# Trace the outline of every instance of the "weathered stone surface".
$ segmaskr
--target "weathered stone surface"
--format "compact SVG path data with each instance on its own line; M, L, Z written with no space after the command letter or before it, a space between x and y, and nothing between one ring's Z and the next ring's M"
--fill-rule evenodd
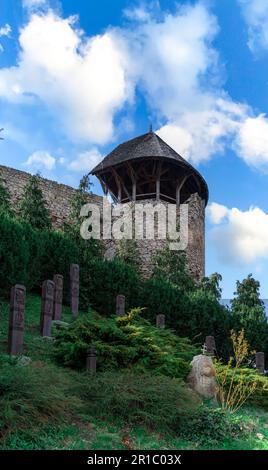
M191 195L186 202L188 205L188 245L185 251L186 257L186 267L188 272L194 279L199 280L204 276L205 272L205 203L197 193ZM141 274L145 279L150 278L153 272L154 264L154 259L156 252L164 249L167 244L167 240L155 238L155 239L145 239L146 234L144 229L144 238L136 240L136 243L140 258L140 270ZM113 259L116 255L117 240L104 240L105 248L105 257L109 260ZM139 204L149 204L157 205L159 201L147 199L138 201ZM133 219L133 226L139 227L139 224L136 225L135 217ZM161 200L161 203L167 206L167 202Z
M39 180L40 187L49 209L52 222L54 228L58 229L63 227L64 223L68 223L70 220L72 208L71 207L71 202L77 190L69 186L62 184L40 177ZM4 166L0 165L0 178L10 191L11 197L11 202L15 212L17 212L23 195L24 189L29 180L31 175L25 172ZM93 202L100 206L102 205L102 197L100 196L88 194L88 198L89 202Z
M211 398L216 397L217 390L216 377L215 379L216 373L211 356L199 355L194 357L191 363L192 369L187 379L189 386L196 392L200 395L207 398Z
M94 347L92 347L88 349L87 354L86 368L88 372L92 373L96 373L97 363L97 355L96 348Z
M116 298L116 315L119 316L124 316L125 314L125 296L120 294Z
M22 353L23 349L24 318L26 290L25 286L21 285L16 285L11 288L10 309L9 329L8 342L8 350L9 354L14 355L18 355Z
M73 317L77 317L79 309L79 275L80 277L79 270L79 265L75 264L71 264L70 269L70 285L71 305L71 310Z
M46 337L51 337L51 327L53 314L54 300L54 291L55 287L54 282L50 280L43 281L42 290L42 296L41 315L40 328L41 336Z
M59 274L55 274L53 278L53 281L55 285L54 300L54 304L53 319L56 320L61 320L62 312L63 289L63 276Z
M158 314L156 317L156 326L159 328L165 328L165 315L161 314Z
M265 365L265 356L263 352L257 352L256 355L256 368L259 372L259 373L263 374L264 373Z
M205 343L205 349L208 354L212 354L213 355L215 353L216 349L215 339L214 336L206 336Z

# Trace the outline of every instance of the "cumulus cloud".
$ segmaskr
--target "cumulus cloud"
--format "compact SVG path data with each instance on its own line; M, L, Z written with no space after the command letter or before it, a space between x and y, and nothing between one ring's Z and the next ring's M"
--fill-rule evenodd
M78 155L76 159L73 160L69 163L68 168L74 171L80 172L83 171L89 172L101 161L103 157L96 147L94 148L89 151L84 152Z
M244 104L234 102L222 88L219 83L220 69L218 55L213 45L213 41L218 31L217 21L213 15L207 10L203 4L198 4L194 6L181 7L173 14L163 14L161 18L154 18L149 10L136 11L132 12L136 20L140 15L141 19L139 26L135 26L135 30L127 33L127 37L131 44L132 65L134 66L138 83L144 92L151 109L156 111L165 123L156 132L185 158L196 164L223 153L227 147L232 147L247 164L259 167L259 158L247 158L249 151L256 151L255 147L259 145L257 141L245 142L244 136L249 118L252 126L259 124L259 116L254 116L250 107Z
M221 86L221 69L217 52L213 44L218 28L216 19L202 2L195 5L179 6L173 14L164 12L159 8L143 7L128 9L125 13L130 21L124 27L110 28L99 35L88 37L77 27L76 18L72 17L65 19L51 11L31 15L27 24L21 31L19 38L20 51L16 66L0 69L0 97L15 103L43 103L58 121L70 140L85 140L91 144L105 144L115 139L117 132L115 125L117 115L134 104L135 93L137 89L144 95L151 113L162 123L157 133L181 154L195 164L211 158L216 154L222 154L229 145L249 165L262 168L267 156L266 140L261 133L268 125L265 115L255 115L250 107L241 103L235 103ZM121 113L121 124L127 117Z
M238 0L239 4L240 4L243 15L248 26L248 46L253 52L257 52L259 50L268 48L268 5L267 0Z
M225 219L229 212L228 208L225 206L214 202L210 204L207 209L207 214L209 219L212 224L218 224L222 222Z
M41 169L45 169L50 171L55 168L56 161L57 160L46 151L41 150L35 152L31 155L30 155L25 163L27 166L33 169L39 170Z
M75 18L62 19L51 11L44 15L32 15L30 21L21 31L19 41L21 49L17 66L0 70L0 96L14 102L27 102L32 103L33 100L40 100L56 115L71 139L83 139L102 144L108 141L113 135L113 118L116 113L132 96L132 91L126 77L124 47L114 33L108 32L88 39L83 37L82 33L75 26Z
M217 250L220 260L228 264L236 264L245 265L268 257L268 214L257 207L251 207L246 211L242 211L236 208L229 209L223 205L212 203L208 208L208 217L211 223L217 225L210 231L210 238Z
M263 113L257 117L253 118L250 117L246 118L239 128L239 130L236 139L236 145L237 151L245 161L248 165L267 170L268 166L268 120Z
M195 163L210 159L214 155L223 153L227 145L237 134L247 115L248 108L244 105L234 103L230 100L219 99L215 99L210 108L201 111L185 112L174 121L160 128L157 133L185 158Z

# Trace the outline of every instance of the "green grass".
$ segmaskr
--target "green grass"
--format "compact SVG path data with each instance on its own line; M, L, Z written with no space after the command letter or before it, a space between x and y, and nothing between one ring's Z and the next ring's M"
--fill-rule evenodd
M268 450L268 413L260 409L249 407L243 409L234 416L236 432L220 442L213 442L209 437L205 443L202 439L184 439L176 429L167 422L163 428L154 417L153 401L145 405L137 419L134 415L135 405L131 409L128 416L121 415L119 401L115 406L115 412L101 413L93 402L95 398L84 392L90 391L92 379L90 375L63 367L54 361L53 348L53 341L42 339L39 334L40 300L38 296L27 295L26 308L25 342L24 355L31 357L32 363L28 366L22 366L6 355L9 309L9 305L2 301L0 305L0 449L14 449L103 450L123 449L148 450L204 449L243 450ZM179 381L173 383L172 379L158 377L156 381L159 392L159 408L163 399L173 399L174 387L178 387L178 391L183 391ZM119 393L116 387L120 387L123 375L129 385L124 388L124 400L131 400L131 393L136 393L129 375L120 371L115 374L113 393ZM95 391L102 385L109 390L111 374L99 373L94 383ZM70 309L65 307L63 313L63 321L71 322ZM143 382L149 390L154 378L147 375ZM144 423L141 417L144 410ZM168 391L164 397L165 386ZM137 375L137 382L141 376ZM141 404L143 395L139 399Z

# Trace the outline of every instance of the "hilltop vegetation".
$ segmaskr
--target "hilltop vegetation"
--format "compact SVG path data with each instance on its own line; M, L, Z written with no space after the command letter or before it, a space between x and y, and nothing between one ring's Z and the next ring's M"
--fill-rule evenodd
M6 354L9 305L5 302L1 303L0 340L1 350L0 361L0 449L9 449L189 449L212 448L259 449L267 449L268 430L266 426L268 414L260 408L252 409L248 408L233 417L211 404L202 404L199 397L189 391L182 379L168 377L150 371L151 365L145 360L141 371L130 368L126 369L124 364L114 367L102 357L100 351L98 360L104 362L95 377L85 372L80 361L80 371L61 365L59 360L58 339L54 342L40 337L38 327L40 311L40 297L28 295L26 310L25 353L33 360L30 364L24 365L23 359L9 358ZM176 363L175 344L184 344L185 340L174 337L172 332L156 330L163 336L159 343L165 340L167 350ZM81 315L80 319L72 323L69 309L64 307L63 322L71 323L70 332L78 331L83 323L87 329L89 320L87 314ZM100 337L111 349L110 335L104 338L105 322L109 332L112 325L108 319L102 318ZM189 368L188 356L192 347L187 341L189 351L181 356ZM152 335L156 328L145 323ZM96 321L96 316L90 320L91 324ZM133 321L138 328L139 319ZM145 320L141 320L141 329Z
M186 381L192 357L200 352L206 335L215 335L217 355L222 361L218 367L225 369L232 352L230 330L240 331L243 327L251 349L257 348L267 353L268 326L259 297L259 284L250 276L237 285L237 291L231 311L220 305L220 276L216 274L196 284L188 275L183 254L164 250L156 257L153 277L149 280L142 279L137 268L134 243L129 254L127 243L123 243L114 261L104 261L101 243L82 240L79 234L78 208L84 202L85 194L89 189L89 180L82 182L73 204L73 222L63 231L53 231L47 217L44 226L40 220L40 211L36 210L36 197L42 203L42 195L38 190L37 179L27 189L23 203L23 218L12 213L7 190L0 191L0 296L0 449L198 449L202 448L267 449L268 436L267 427L268 378L254 372L252 356L245 363L237 376L233 377L233 369L228 369L226 385L237 382L241 388L244 382L256 383L255 393L250 396L249 408L243 408L233 415L213 402L204 402L188 388ZM53 324L53 339L41 338L39 330L41 302L40 293L43 280L51 278L58 272L64 275L64 305L62 322ZM25 318L24 355L17 358L6 355L9 314L8 298L11 286L17 283L23 283L27 289ZM80 311L77 320L72 320L69 307L69 269L71 262L80 264ZM93 346L97 348L97 375L88 374L85 369L87 349ZM119 318L115 317L115 300L118 293L126 296L127 315ZM165 314L166 329L155 328L156 314Z

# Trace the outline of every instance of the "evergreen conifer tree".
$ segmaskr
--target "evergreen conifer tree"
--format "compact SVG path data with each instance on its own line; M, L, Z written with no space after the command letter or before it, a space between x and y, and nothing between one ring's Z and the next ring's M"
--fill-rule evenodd
M49 211L47 207L47 204L43 196L42 191L39 185L39 175L33 175L30 179L24 190L23 198L21 202L20 213L21 218L26 221L30 223L34 227L40 229L51 229L52 227Z
M0 178L0 213L3 213L8 215L12 215L13 213L11 206L10 195L8 188L5 185Z

